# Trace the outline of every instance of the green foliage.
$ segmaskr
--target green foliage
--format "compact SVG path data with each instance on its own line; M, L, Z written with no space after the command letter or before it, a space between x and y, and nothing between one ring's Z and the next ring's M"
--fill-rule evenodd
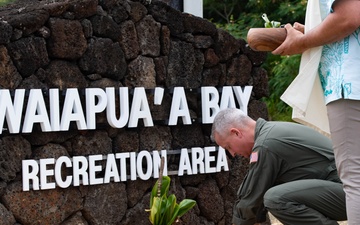
M265 12L262 16L262 17L264 20L265 21L264 26L266 28L279 28L281 26L280 22L271 20L270 22L269 18L268 18L266 13Z
M264 68L268 71L269 75L269 85L270 97L262 99L266 102L268 107L269 115L270 120L291 121L291 117L292 111L290 107L282 101L281 102L280 97L298 73L301 55L285 56L277 56L269 54L267 61L264 65Z
M304 23L307 0L244 0L240 1L234 0L204 0L204 17L214 22L218 28L226 30L235 37L245 39L250 28L260 27L264 27L264 21L262 16L265 12L270 20L278 21L282 24L298 22ZM280 97L285 90L298 73L300 59L300 55L288 57L275 56L269 53L267 59L262 66L268 71L269 81L270 96L262 99L268 105L269 117L272 120L282 120L291 121L291 108L281 101ZM228 15L228 19L224 19L224 15ZM220 17L219 13L223 14Z
M204 17L212 20L213 22L218 23L230 23L230 17L231 15L235 15L239 12L244 11L244 10L246 6L246 1L230 0L204 0L203 4L204 10Z
M150 214L149 218L150 222L154 225L172 225L176 220L182 216L188 211L196 205L196 201L189 199L185 199L180 202L180 204L176 204L176 197L174 194L168 195L170 183L170 177L166 176L163 176L162 179L158 179L158 180L153 187L150 198ZM160 188L159 182L161 182L161 189L159 192L159 186Z
M236 38L239 38L246 39L247 34L248 30L252 27L258 27L263 21L261 17L258 16L260 15L248 14L244 13L244 16L236 20L232 19L235 17L231 16L230 18L230 22L228 23L215 23L215 25L219 28L226 30Z
M10 3L16 0L0 0L0 7Z

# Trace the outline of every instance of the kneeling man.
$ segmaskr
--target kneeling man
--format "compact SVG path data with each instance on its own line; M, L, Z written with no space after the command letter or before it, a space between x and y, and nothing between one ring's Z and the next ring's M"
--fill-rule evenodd
M213 123L211 137L217 144L225 149L233 156L240 156L249 158L249 170L238 191L238 198L234 207L232 223L238 225L251 225L262 222L256 218L264 218L263 214L269 211L281 222L286 225L335 225L339 221L346 220L345 194L336 169L331 140L311 128L296 123L286 122L269 122L260 118L256 121L245 114L239 109L231 108L220 111L216 116Z

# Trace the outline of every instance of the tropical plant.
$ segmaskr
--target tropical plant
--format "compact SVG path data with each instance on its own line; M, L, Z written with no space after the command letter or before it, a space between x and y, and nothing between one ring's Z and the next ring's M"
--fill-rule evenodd
M264 26L266 28L277 28L281 26L281 23L277 21L273 21L273 20L271 21L269 20L266 13L264 13L263 12L262 17L264 20L265 21Z
M149 221L154 225L171 225L175 223L178 219L195 206L196 202L195 200L188 199L184 199L177 205L177 200L175 194L169 194L169 189L171 181L170 176L163 176L163 168L164 164L163 161L164 159L162 158L160 170L160 176L155 184L152 189L150 199L150 209L145 211L150 211Z

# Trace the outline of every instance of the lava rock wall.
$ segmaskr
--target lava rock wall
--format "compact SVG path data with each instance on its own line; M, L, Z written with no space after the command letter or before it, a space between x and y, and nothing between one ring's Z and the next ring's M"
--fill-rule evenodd
M260 67L266 57L265 53L253 52L247 46L245 40L235 38L209 21L173 9L164 1L153 0L149 5L146 1L114 0L73 0L47 1L21 0L0 8L0 89L41 89L45 92L51 88L63 90L74 88L81 90L88 88L125 87L143 87L149 90L159 87L166 89L162 106L149 104L156 124L150 128L140 124L137 128L126 128L116 129L107 124L104 113L97 116L97 130L79 130L73 126L66 132L43 132L36 125L30 134L12 134L6 131L6 121L0 139L0 220L2 225L24 224L102 224L149 224L148 215L150 191L156 179L128 181L88 186L82 186L36 191L22 191L22 160L94 155L147 150L175 149L210 146L214 145L210 139L211 125L198 123L187 125L166 126L165 122L171 106L172 88L180 86L192 91L187 96L192 119L198 122L201 117L198 90L205 85L219 88L226 86L253 86L247 113L254 119L261 117L267 119L267 107L260 99L268 95L267 72ZM177 176L171 176L170 192L175 194L179 201L187 197L197 201L196 206L181 218L180 224L231 224L232 209L236 196L236 192L242 180L247 167L246 159L228 159L230 170L218 173ZM168 166L176 171L176 164ZM154 101L150 94L149 103Z

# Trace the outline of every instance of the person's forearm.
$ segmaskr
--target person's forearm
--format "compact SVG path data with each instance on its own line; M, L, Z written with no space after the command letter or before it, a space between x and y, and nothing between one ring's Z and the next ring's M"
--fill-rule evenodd
M341 40L349 35L355 31L360 25L360 0L343 0L333 5L334 12L329 14L321 24L317 27L307 32L303 37L303 44L306 49L332 43L336 41Z
M336 41L341 40L349 35L355 31L360 25L360 0L337 0L333 6L334 12L329 14L324 20L321 24L311 30L305 32L305 34L295 29L288 23L285 27L287 30L287 37L283 43L276 49L271 53L282 55L289 55L298 54L302 53L308 49L316 47L335 42Z

